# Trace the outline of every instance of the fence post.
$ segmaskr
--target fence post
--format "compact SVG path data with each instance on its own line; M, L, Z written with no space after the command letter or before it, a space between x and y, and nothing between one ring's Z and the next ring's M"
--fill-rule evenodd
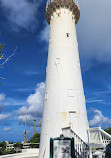
M90 145L89 148L89 158L92 158L92 149Z

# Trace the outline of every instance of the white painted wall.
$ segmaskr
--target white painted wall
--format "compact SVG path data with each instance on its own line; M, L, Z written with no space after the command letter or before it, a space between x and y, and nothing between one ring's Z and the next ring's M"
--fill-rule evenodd
M81 73L79 57L78 48L78 44L76 35L76 31L75 22L72 18L72 12L71 12L67 9L62 8L61 12L59 17L57 13L54 13L54 17L53 15L50 25L50 36L49 43L48 60L47 67L46 84L44 104L43 117L41 134L40 151L40 158L41 158L44 153L44 158L49 158L50 142L50 138L52 137L54 138L60 136L61 133L62 135L62 128L64 127L71 126L75 133L76 132L85 142L89 141L87 139L87 133L86 129L89 127L87 117L84 92L82 80ZM69 37L67 37L66 33L69 33ZM70 111L74 111L76 113L70 113ZM60 10L57 11L59 14Z

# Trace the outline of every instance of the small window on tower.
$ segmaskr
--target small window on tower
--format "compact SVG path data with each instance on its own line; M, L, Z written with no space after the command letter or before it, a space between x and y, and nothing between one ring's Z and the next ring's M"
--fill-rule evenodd
M45 100L49 99L48 98L48 92L46 92L45 95Z
M56 58L55 62L55 66L56 65L60 64L60 58Z
M75 62L76 68L77 66L80 70L80 62L78 61Z
M66 32L66 36L68 39L70 34L68 32L67 34Z
M58 13L58 17L60 17L60 13Z
M70 97L74 97L74 90L73 89L69 89L68 92L68 96Z

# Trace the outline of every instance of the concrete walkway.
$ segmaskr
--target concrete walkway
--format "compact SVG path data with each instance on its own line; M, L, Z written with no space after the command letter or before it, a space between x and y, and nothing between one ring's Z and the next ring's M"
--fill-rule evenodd
M39 149L24 149L23 148L22 153L17 154L13 154L0 156L0 158L38 158L39 153Z

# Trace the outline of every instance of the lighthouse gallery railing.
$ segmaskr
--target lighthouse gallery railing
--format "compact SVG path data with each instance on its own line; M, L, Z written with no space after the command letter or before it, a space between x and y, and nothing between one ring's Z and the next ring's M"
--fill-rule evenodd
M46 11L48 7L53 2L58 0L48 0L46 5ZM76 4L80 9L79 2L77 0L72 0L74 3L76 3ZM67 1L67 0L59 0L59 1ZM68 1L69 1L69 0Z

